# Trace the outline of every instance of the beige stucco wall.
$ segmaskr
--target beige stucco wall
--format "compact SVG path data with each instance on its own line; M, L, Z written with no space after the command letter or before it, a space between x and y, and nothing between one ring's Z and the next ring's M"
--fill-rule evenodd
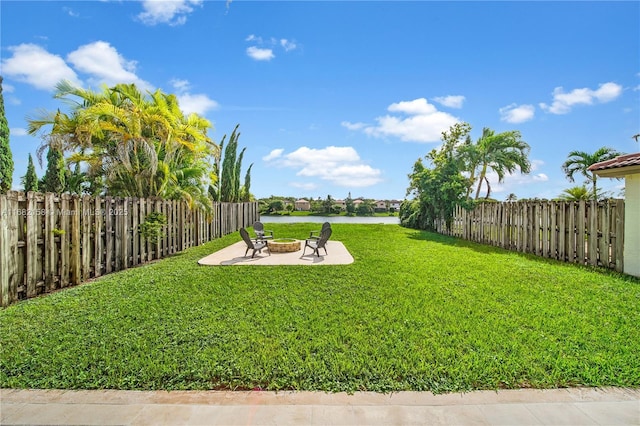
M625 206L624 259L624 273L640 277L640 174L634 174L625 176Z

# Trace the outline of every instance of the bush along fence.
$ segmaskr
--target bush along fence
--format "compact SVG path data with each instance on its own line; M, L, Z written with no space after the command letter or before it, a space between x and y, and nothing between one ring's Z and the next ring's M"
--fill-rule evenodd
M0 197L0 306L6 306L18 300L29 298L57 289L77 285L89 279L159 259L236 231L241 227L249 226L259 219L258 204L254 202L242 203L214 203L212 212L189 208L186 203L174 200L79 196L10 191Z
M597 266L623 271L624 221L624 199L612 199L599 202L582 201L578 202L552 201L527 201L496 203L484 203L469 211L460 207L456 209L450 230L442 220L435 225L439 233L450 235L480 243L498 246L506 249L574 263Z

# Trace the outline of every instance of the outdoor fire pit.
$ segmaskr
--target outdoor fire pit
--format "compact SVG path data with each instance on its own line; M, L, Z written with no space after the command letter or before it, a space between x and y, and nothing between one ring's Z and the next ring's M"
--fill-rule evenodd
M301 241L293 238L278 238L280 239L267 240L268 247L271 253L286 253L295 252L301 249Z

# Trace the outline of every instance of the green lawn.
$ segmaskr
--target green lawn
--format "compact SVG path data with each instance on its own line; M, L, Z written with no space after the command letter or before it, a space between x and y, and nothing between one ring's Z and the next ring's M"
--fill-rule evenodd
M196 260L240 239L237 233L156 263L107 276L85 285L21 303L0 311L0 388L139 389L284 389L344 391L430 390L436 392L525 387L546 388L572 386L640 386L640 280L607 272L548 261L393 225L334 224L332 238L342 241L354 256L354 264L335 266L251 266L199 267ZM303 238L319 224L268 224L278 235Z

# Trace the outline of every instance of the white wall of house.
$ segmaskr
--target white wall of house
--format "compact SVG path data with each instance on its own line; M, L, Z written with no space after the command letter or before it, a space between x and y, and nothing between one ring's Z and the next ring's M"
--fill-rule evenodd
M640 173L625 175L625 203L624 262L624 273L631 275L640 277Z

